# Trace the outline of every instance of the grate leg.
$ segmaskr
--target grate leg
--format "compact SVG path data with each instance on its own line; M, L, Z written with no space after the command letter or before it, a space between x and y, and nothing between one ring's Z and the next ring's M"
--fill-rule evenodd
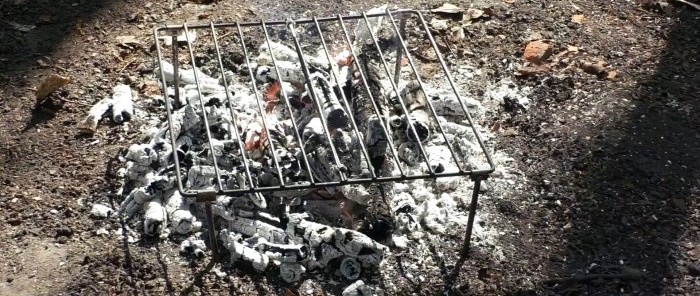
M468 222L466 231L466 235L461 254L463 256L468 256L469 254L471 237L472 233L474 220L476 212L476 208L478 200L482 178L477 175L474 179L474 186L473 190L472 197L469 209Z
M219 261L218 250L218 242L217 237L212 210L212 206L211 202L207 202L205 205L207 219L209 222L209 230L208 228L210 244L212 252L212 261Z

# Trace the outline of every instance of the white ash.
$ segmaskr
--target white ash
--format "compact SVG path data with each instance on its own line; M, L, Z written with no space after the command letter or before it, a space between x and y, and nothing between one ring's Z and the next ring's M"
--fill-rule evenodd
M361 280L358 280L343 290L342 295L343 296L365 296L376 295L372 288L368 286Z
M106 218L111 216L114 211L110 206L102 204L94 204L90 212L93 216L101 218Z
M134 114L134 102L135 96L133 91L128 85L118 84L113 89L113 94L111 98L106 98L99 101L94 105L90 109L87 116L76 125L80 131L84 133L92 134L96 132L98 124L102 117L107 113L111 111L112 119L115 123L121 123L127 120L130 120Z

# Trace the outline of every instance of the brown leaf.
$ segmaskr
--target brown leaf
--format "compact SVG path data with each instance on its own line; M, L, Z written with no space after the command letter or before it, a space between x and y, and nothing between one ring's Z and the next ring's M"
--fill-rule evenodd
M52 74L45 79L37 89L36 94L36 98L38 102L44 99L51 93L70 82L70 78L57 75L58 74Z
M138 40L137 40L135 36L131 35L126 35L128 36L117 36L116 39L119 44L124 45L139 45L142 43Z
M576 15L572 15L571 20L573 23L582 24L585 19L584 15L578 14Z
M430 10L433 12L438 13L455 14L460 13L464 10L450 3L446 3L441 6L441 7Z
M613 71L608 72L607 79L611 80L615 80L617 76L617 71L615 70L611 70Z

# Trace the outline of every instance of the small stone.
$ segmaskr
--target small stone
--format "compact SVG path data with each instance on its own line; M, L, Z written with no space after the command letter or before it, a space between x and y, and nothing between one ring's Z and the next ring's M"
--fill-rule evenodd
M550 45L542 41L538 40L539 41L533 41L528 44L525 49L524 54L524 59L528 62L537 64L541 63L551 56L552 52Z
M672 205L677 209L685 211L686 209L687 211L687 207L684 200L683 199L675 198L671 200Z
M578 24L582 24L585 19L584 15L578 14L576 15L572 15L571 20L574 23Z
M56 240L56 242L60 244L64 244L68 241L68 237L64 236L59 236Z
M692 263L688 265L688 271L689 275L696 277L700 276L700 264L696 263Z
M65 236L67 237L72 236L73 232L69 227L63 226L56 231L56 236L60 237L61 236Z
M600 75L604 73L605 73L605 62L600 61L594 64L589 62L584 63L581 68L585 72L589 74L596 75Z

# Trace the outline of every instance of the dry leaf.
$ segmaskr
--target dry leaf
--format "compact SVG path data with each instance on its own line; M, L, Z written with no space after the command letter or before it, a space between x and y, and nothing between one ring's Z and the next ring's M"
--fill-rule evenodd
M138 40L137 40L135 36L131 35L126 35L128 36L117 36L116 39L119 44L126 45L139 45L142 43Z
M36 28L36 26L34 25L25 25L10 21L6 23L8 24L14 28L15 30L23 32L28 32Z
M615 80L615 79L617 76L617 71L613 70L609 72L607 76L607 79L611 80Z
M434 18L434 19L431 20L430 25L434 30L443 31L441 30L446 30L448 27L448 20L442 20Z
M52 74L45 79L38 88L36 92L36 98L38 102L44 99L51 93L70 82L70 78L57 75L58 74Z
M582 24L585 19L584 15L579 14L577 15L572 15L571 20L573 23Z
M470 8L466 11L466 15L467 15L469 19L477 19L484 15L484 11L482 10Z
M432 12L439 13L455 14L460 13L464 10L454 5L449 3L444 3L441 7L434 9L431 10Z

